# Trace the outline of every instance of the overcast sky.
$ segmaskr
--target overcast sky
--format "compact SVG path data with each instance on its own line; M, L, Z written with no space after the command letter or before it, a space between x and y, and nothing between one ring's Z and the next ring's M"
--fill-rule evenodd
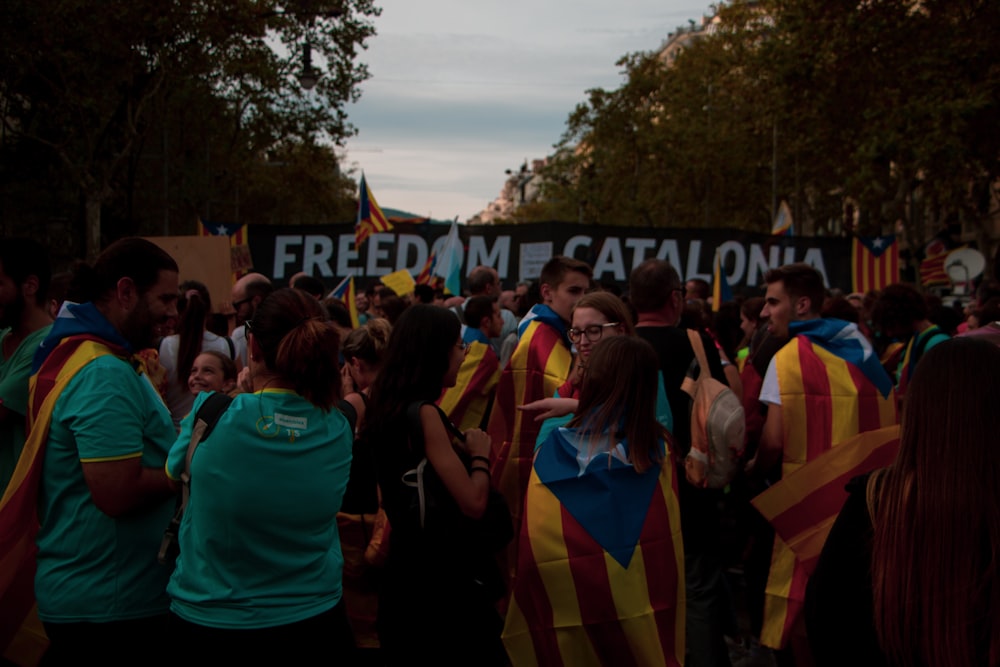
M379 205L436 218L467 220L498 196L505 179L505 169L517 169L525 161L549 156L565 129L566 119L590 88L616 89L623 80L615 62L627 53L657 49L676 28L709 12L709 3L703 0L376 0L384 11L375 21L378 33L361 56L373 76L363 84L361 101L348 107L349 119L360 133L347 144L346 165L364 173Z

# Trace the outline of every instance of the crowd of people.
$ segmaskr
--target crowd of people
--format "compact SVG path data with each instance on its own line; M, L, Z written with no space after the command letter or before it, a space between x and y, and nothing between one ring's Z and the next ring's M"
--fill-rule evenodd
M1000 425L990 402L1000 388L1000 284L984 279L964 315L913 286L897 283L877 293L843 295L805 263L774 267L764 275L764 293L714 305L705 281L684 280L668 262L651 258L635 266L624 291L597 283L589 264L555 255L534 280L504 291L495 268L470 267L465 297L423 285L405 296L375 284L346 305L313 276L299 275L280 288L259 272L241 276L227 295L211 295L156 244L127 237L67 274L52 277L45 249L22 238L0 241L0 644L8 664L166 664L180 651L196 661L301 664L812 666L816 665L1000 665L1000 451L989 444ZM692 407L692 388L712 378L731 392L706 415ZM738 464L721 467L731 449Z

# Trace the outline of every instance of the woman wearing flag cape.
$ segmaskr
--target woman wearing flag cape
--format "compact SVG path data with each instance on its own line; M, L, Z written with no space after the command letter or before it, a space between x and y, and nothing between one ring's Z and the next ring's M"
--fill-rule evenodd
M582 384L577 415L565 427L554 430L535 455L526 497L516 573L503 638L513 665L679 665L683 663L685 602L683 553L676 482L668 435L656 420L658 362L654 350L642 339L622 335L602 342L593 351Z

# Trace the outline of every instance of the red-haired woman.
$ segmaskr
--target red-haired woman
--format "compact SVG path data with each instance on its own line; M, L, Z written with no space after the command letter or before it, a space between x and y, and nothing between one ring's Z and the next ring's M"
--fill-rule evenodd
M251 393L238 394L196 450L190 464L190 495L179 533L180 554L167 590L172 599L170 641L197 650L200 662L318 664L352 660L353 642L342 599L342 558L336 519L349 475L353 436L349 420L334 407L339 398L338 359L339 339L319 302L301 290L280 289L264 299L247 325ZM182 477L195 414L210 393L201 393L168 457L167 471L174 480Z

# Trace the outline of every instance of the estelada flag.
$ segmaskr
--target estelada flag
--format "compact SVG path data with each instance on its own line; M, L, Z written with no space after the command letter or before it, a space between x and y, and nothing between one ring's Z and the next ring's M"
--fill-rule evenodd
M28 437L10 482L0 501L0 653L4 652L17 634L34 606L35 538L39 528L37 509L39 488L52 413L59 396L78 371L97 357L113 353L128 354L123 350L112 350L105 341L90 336L82 335L67 338L51 352L39 370L29 381Z
M578 430L562 428L553 431L537 451L526 493L525 514L520 529L518 565L503 635L510 660L515 666L682 665L685 647L685 598L683 550L676 482L671 456L640 475L632 466L606 453L610 440L605 436L582 472L578 448L593 446L588 435L581 444Z
M239 224L206 222L200 219L198 227L199 232L198 236L228 236L230 240L230 246L247 245L247 224Z
M786 543L807 576L812 574L829 531L847 497L845 487L852 478L892 464L899 449L899 425L891 425L877 430L861 433L833 448L778 482L750 501L772 525L777 535Z
M359 188L359 201L357 219L355 230L356 248L360 246L371 234L390 231L393 227L381 210L365 179L364 173L362 173Z
M444 390L437 403L462 433L471 428L481 428L484 417L490 404L500 376L499 359L488 339L479 329L463 325L463 340L468 346L465 357L460 367L455 385Z
M530 475L537 437L542 425L531 415L519 411L515 407L544 398L551 398L568 377L572 361L565 325L556 313L544 304L536 304L518 326L519 342L499 380L488 428L492 441L491 472L494 485L504 496L510 508L515 528L520 526L522 504ZM517 556L518 533L516 533L507 550L508 577L512 575Z
M415 283L418 285L428 284L433 288L442 282L441 278L433 274L437 260L437 255L436 251L431 251L426 262L421 270L415 278Z
M875 237L854 237L852 241L852 263L853 291L863 293L873 290L880 290L891 284L899 283L899 263L898 244L895 234Z
M349 276L341 281L330 293L328 296L342 300L348 308L353 329L360 327L359 315L357 309L355 284L353 276Z
M897 424L896 402L891 382L870 350L864 350L869 356L859 363L878 378L872 381L862 368L825 348L805 335L797 335L774 356L782 402L783 452L782 479L789 478L796 472L857 435ZM801 612L808 575L797 560L795 554L778 533L775 537L772 560L766 591L762 643L773 648L783 648ZM852 334L857 327L837 320L815 322L820 327L825 327L828 341L843 343L846 331ZM878 385L888 385L888 390L883 392Z

